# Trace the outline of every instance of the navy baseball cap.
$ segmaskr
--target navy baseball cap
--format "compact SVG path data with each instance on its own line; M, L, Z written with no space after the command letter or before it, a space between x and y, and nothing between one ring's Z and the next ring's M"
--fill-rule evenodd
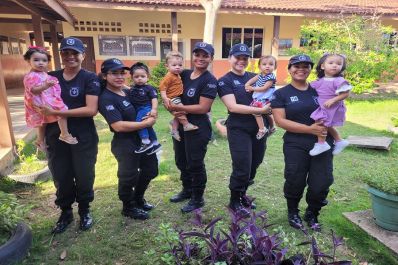
M66 37L68 38L64 38L61 42L60 49L60 51L68 49L71 49L76 51L80 53L84 53L85 49L83 43L80 39L72 37Z
M290 66L292 65L302 63L307 63L311 65L311 69L312 68L314 64L310 57L308 55L302 54L303 55L298 55L291 57L289 61L288 68L292 67Z
M122 61L116 58L111 58L104 61L101 66L101 73L107 73L108 71L125 70L129 70L130 68L125 66L122 62Z
M233 45L231 49L230 48L229 56L238 56L242 55L250 57L251 55L249 48L246 44L240 43L238 44Z
M192 52L196 52L198 50L202 50L206 52L208 54L212 56L214 55L214 49L212 45L204 42L197 42L194 47L192 51Z

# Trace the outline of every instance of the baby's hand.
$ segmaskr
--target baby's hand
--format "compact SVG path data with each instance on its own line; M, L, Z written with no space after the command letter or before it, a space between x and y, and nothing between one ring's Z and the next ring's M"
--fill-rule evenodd
M47 87L48 88L49 88L59 83L58 82L58 81L54 79L50 80L51 79L47 79L45 82L45 84Z
M166 109L168 109L170 106L170 99L168 98L163 98L163 103Z
M245 88L246 92L250 92L254 91L254 88L251 86L245 86Z
M151 109L150 114L149 112L149 116L156 118L157 118L158 114L157 110L155 109Z
M324 103L324 107L329 108L336 103L334 99L330 99L328 100Z

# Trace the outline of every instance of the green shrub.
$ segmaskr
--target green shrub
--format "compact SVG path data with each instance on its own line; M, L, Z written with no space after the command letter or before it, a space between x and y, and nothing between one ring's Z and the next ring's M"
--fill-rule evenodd
M393 31L391 27L387 27L382 25L379 17L372 17L368 18L356 16L350 17L343 17L336 19L328 19L320 21L316 20L307 20L301 27L300 34L303 41L303 47L299 48L290 49L289 55L305 53L309 55L316 63L325 52L345 54L347 61L347 68L345 72L345 78L352 84L354 93L361 93L372 90L376 86L375 82L379 81L384 82L392 80L398 74L398 51L391 48L388 42L388 39L384 38L384 34L389 34Z
M24 217L29 209L28 207L19 204L15 195L7 193L0 191L0 232L9 232L13 230L16 226Z
M14 174L26 174L40 170L44 168L46 164L45 160L45 154L41 152L37 152L36 148L31 142L27 143L22 140L18 140L16 144L16 149L17 157L15 167Z
M397 170L387 168L382 171L380 171L376 173L365 173L362 178L365 183L370 186L383 192L395 195L398 195L398 176L397 178L398 173Z
M391 117L391 120L394 127L398 127L398 116L395 116Z
M153 67L151 71L151 75L148 83L153 86L157 88L159 87L160 82L167 73L168 71L163 60L157 64L157 65Z

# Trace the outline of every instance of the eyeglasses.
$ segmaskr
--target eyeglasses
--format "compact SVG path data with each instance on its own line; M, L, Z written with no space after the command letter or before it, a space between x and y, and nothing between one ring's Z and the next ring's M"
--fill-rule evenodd
M64 56L68 56L72 55L75 56L79 54L80 53L74 50L66 49L68 50L63 50L59 53L62 53L60 54Z
M128 73L124 71L122 72L108 72L107 75L110 75L114 77L122 76L123 77Z

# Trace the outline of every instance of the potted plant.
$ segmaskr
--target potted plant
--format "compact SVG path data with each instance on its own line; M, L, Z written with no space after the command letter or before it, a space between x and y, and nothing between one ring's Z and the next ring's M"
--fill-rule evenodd
M0 264L11 264L21 260L26 256L32 243L32 234L30 228L24 223L22 221L29 208L19 204L15 195L6 193L0 190Z
M375 219L376 224L385 229L393 231L398 231L398 183L397 170L389 169L387 168L375 174L365 174L363 180L368 186L368 192L370 193L372 201L372 208Z
M13 172L8 177L16 181L20 182L29 183L33 183L39 180L44 180L48 179L51 175L45 159L45 153L37 151L35 146L31 143L26 143L22 140L19 140L16 145L16 151L17 157Z

